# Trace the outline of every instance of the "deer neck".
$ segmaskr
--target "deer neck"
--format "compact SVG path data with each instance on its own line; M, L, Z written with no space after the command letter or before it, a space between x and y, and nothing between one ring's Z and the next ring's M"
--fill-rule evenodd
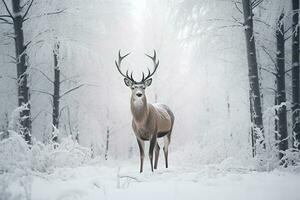
M134 121L138 123L144 122L147 118L149 111L149 110L146 97L144 95L143 97L139 99L134 99L136 98L131 97L131 110L133 117Z

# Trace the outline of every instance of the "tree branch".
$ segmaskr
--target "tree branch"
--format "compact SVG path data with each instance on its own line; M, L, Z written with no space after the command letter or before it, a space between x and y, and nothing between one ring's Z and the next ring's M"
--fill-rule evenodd
M9 15L0 15L0 17L5 18L6 17L7 18L11 18L11 16Z
M288 32L288 31L292 29L293 26L291 26L287 28L284 32L284 34Z
M23 21L27 15L28 14L31 7L34 1L35 0L31 0L31 1L23 17L22 18Z
M286 41L292 37L293 35L294 34L289 35L291 36L285 37L284 41Z
M80 88L86 84L82 84L80 85L75 87L69 90L62 94L59 98L61 98L71 92L75 90Z
M57 11L48 13L46 13L36 16L32 16L31 18L24 18L23 21L24 22L30 19L39 18L40 17L52 15L63 13L66 9L67 11L67 8Z
M233 1L232 1L234 4L237 10L242 14L243 14L242 10L239 8L237 4L239 2Z
M268 24L265 22L257 18L253 18L253 19L255 22L259 22L265 25L270 28L275 32L277 30L275 29L269 24Z
M33 69L41 73L49 82L54 83L53 79L52 81L50 77L46 75L43 71L37 68L33 67L30 68Z
M63 111L64 111L64 109L68 108L68 105L66 105L61 109L60 109L58 118L59 120L61 116Z
M256 8L258 6L264 1L262 0L254 0L251 4L252 10Z
M126 175L122 175L118 177L121 178L126 178L135 180L137 182L142 182L142 181L135 177L130 176Z
M24 48L27 49L27 48L32 42L33 41L29 41L25 46L24 44Z
M277 90L273 88L269 87L265 87L266 90L270 90L274 92L277 92Z
M39 111L32 119L32 123L42 112L46 112L46 113L51 115L53 114L46 110L43 110Z
M11 18L14 19L14 18L9 9L5 1L6 0L2 0L3 3L6 9L6 10Z
M10 55L7 55L8 57L12 59L14 63L17 63L17 59L14 57Z
M287 73L293 69L293 67L289 69L284 72L285 73Z
M236 27L241 28L244 26L240 25L223 25L225 26L216 27L216 31L217 29L218 31L223 29L230 28L235 28Z
M64 82L72 79L75 78L79 77L79 75L76 75L65 79L61 81L60 80L60 84Z
M261 67L261 69L272 74L272 75L277 76L277 73L274 72L266 68Z
M240 21L234 17L232 15L232 19L237 23L243 26L244 26L244 23Z
M12 25L13 23L9 21L8 20L3 18L4 17L0 17L0 20L3 21L4 24L8 24Z
M277 65L274 59L271 55L267 50L266 47L265 48L262 44L261 46L263 50L268 56L273 63L277 71L278 71Z
M30 91L35 92L45 94L52 96L54 96L52 94L47 92L33 89Z

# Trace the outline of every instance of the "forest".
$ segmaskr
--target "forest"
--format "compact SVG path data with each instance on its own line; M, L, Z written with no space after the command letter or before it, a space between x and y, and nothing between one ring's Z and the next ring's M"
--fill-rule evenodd
M132 199L180 199L280 200L284 199L299 200L300 170L300 98L299 37L299 0L74 0L0 0L0 200L59 200Z

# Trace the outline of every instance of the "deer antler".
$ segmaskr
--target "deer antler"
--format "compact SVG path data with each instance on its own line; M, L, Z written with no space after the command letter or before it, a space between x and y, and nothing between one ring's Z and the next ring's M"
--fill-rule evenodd
M142 73L142 81L140 82L143 82L150 78L156 71L159 65L159 60L156 61L156 52L154 49L154 53L153 57L147 54L145 54L146 56L150 58L153 62L154 66L154 69L152 73L151 73L149 68L147 68L148 70L148 75L145 77L144 73Z
M128 69L127 68L126 75L121 71L121 68L120 70L122 60L130 54L131 53L128 53L123 56L121 56L121 50L119 50L118 55L118 62L116 59L115 62L116 66L119 72L123 77L128 79L132 81L133 82L137 82L135 81L134 80L132 74L133 76L133 72L132 71L129 77L128 73Z

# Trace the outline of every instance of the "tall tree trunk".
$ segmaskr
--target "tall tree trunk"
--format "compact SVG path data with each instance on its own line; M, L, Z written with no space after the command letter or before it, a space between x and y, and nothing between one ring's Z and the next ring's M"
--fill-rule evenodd
M283 22L284 14L281 14L277 23L276 35L277 45L277 54L276 58L277 66L277 98L277 102L280 106L278 110L278 123L279 149L280 151L279 156L280 160L283 156L282 150L283 151L284 151L288 149L288 143L287 136L288 138L287 129L287 122L286 107L285 103L286 101L285 80L285 50L284 29L284 24Z
M107 127L106 134L106 141L105 156L105 160L109 159L108 158L109 144L110 129L108 125Z
M250 88L249 87L250 93L250 106L252 106L252 109L249 109L253 112L251 115L252 117L253 129L252 133L255 144L256 144L258 139L264 139L259 137L262 136L263 138L263 122L262 118L261 97L259 83L258 73L258 69L256 56L256 52L255 41L253 31L253 16L251 4L250 0L242 0L243 8L245 32L247 52L248 66L248 72ZM257 152L256 145L254 145L254 156ZM264 148L264 143L263 146Z
M278 138L278 111L279 110L275 109L275 116L274 125L275 139L277 142ZM275 91L274 98L274 105L277 106L278 104L278 96L277 91ZM277 87L277 76L276 78L275 84Z
M107 125L106 134L106 140L105 155L105 160L109 159L108 158L109 148L110 132L110 128L109 124L110 118L110 114L109 107L107 107L106 114Z
M299 113L299 105L300 101L299 96L299 47L299 28L298 23L299 13L298 15L299 9L299 0L292 0L293 17L292 22L292 29L293 33L292 42L292 109L293 135L296 141L293 142L295 148L298 148L300 151L300 145L296 146L295 145L297 142L299 145L300 139L300 134Z
M12 5L14 16L13 21L15 37L15 50L17 62L18 94L18 105L24 107L20 113L20 130L26 141L30 144L31 142L31 123L30 104L30 100L29 102L30 97L29 90L27 82L27 77L28 75L26 71L27 70L26 59L27 55L26 54L26 47L24 44L23 23L23 19L20 14L22 10L20 4L20 0L12 0Z
M60 69L58 64L59 48L59 43L56 43L53 51L54 59L54 84L53 103L53 111L52 115L53 119L52 120L53 125L57 130L59 127L59 109L60 91ZM52 138L53 142L57 142L57 135L54 135Z
M249 97L250 107L249 105L250 111L249 109L250 113L250 120L251 124L250 131L251 144L252 150L252 155L254 158L255 154L255 144L254 133L254 129L252 123L253 125L253 107L252 105L251 94L249 90Z

